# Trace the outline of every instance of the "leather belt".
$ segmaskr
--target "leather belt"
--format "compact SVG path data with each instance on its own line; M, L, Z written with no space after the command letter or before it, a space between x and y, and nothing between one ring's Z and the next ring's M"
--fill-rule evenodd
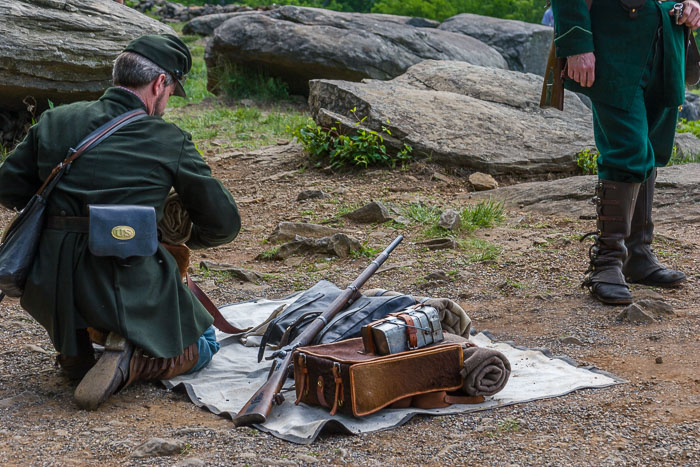
M46 228L51 229L63 230L72 232L83 233L88 233L89 229L89 217L54 216L47 216Z

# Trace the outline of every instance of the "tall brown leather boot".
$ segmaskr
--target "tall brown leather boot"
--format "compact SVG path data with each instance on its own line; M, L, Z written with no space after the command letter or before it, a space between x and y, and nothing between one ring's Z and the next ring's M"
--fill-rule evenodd
M597 299L606 304L627 304L632 303L632 297L622 272L622 266L627 254L624 240L629 236L631 219L640 185L639 183L628 183L605 180L599 180L596 186L596 195L593 200L597 210L597 231L586 235L581 240L591 235L595 237L595 242L589 250L590 263L582 285L588 287L592 295Z
M115 333L109 333L105 345L105 352L76 388L74 396L78 406L86 410L95 410L111 395L125 388L135 381L142 380L168 379L186 372L193 368L196 364L199 356L197 342L187 347L180 356L169 358L156 358L145 356L140 349L134 349L133 344Z
M628 282L661 287L675 287L686 281L686 275L682 272L666 268L658 260L651 248L653 238L654 226L651 213L652 209L655 183L657 173L655 168L653 173L645 182L641 184L631 223L631 231L629 236L625 241L628 255L622 269L623 274Z

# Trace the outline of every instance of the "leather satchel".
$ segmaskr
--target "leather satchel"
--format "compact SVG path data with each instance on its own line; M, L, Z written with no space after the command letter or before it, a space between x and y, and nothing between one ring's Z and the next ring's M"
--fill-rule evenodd
M371 414L391 405L402 406L413 403L425 404L427 397L434 400L427 401L433 407L448 406L450 402L445 400L447 392L459 389L463 384L463 378L460 373L463 368L463 345L455 342L440 343L420 349L391 355L378 355L365 353L361 337L333 343L297 348L293 356L297 404L303 402L309 405L326 407L332 416L338 412L357 417ZM484 397L462 398L459 402L482 402Z
M156 215L154 207L150 206L128 205L89 205L89 220L88 247L91 253L96 256L109 256L121 258L151 256L155 254L158 246Z
M28 274L38 250L39 243L46 216L45 210L48 197L54 188L75 160L84 153L93 148L113 133L126 124L147 116L143 110L133 110L114 118L91 133L79 143L77 149L71 148L64 160L55 167L34 196L30 200L26 206L18 213L8 226L0 243L0 292L0 302L6 295L12 297L18 297L22 295Z

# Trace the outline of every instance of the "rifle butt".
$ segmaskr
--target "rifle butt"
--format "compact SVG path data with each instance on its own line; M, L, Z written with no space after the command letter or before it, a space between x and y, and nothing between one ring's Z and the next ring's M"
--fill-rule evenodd
M268 379L264 385L260 387L250 400L248 401L232 420L236 427L247 426L264 423L275 404L280 405L284 399L280 393L287 376L287 369L291 363L292 353L290 352L283 358L274 362Z

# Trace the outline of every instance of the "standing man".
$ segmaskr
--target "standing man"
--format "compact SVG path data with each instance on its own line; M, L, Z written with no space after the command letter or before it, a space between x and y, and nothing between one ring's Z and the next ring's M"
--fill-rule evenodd
M696 0L683 1L683 14L677 21L673 14L674 1L634 0L552 0L555 26L555 41L557 56L567 58L566 88L587 95L592 101L594 133L599 155L597 162L599 179L594 200L597 206L597 231L590 252L590 265L584 282L594 297L607 304L627 304L632 302L628 282L661 287L675 287L685 281L685 274L665 267L659 263L651 248L653 229L651 214L657 167L665 166L671 157L679 106L684 102L684 65L685 61L684 30L687 26L693 30L700 26L700 8Z
M0 167L0 203L10 209L23 207L70 148L99 126L130 110L144 109L148 116L128 124L76 160L49 197L47 207L48 223L42 234L39 251L28 277L20 305L46 329L58 355L57 361L69 377L82 378L74 394L79 407L93 410L112 394L137 379L164 379L203 367L218 348L211 325L214 320L183 283L175 259L161 245L154 256L122 258L93 255L88 248L88 205L101 204L153 206L160 221L167 196L173 186L193 222L189 248L204 248L229 243L240 230L240 216L232 196L214 176L192 142L190 135L161 118L171 95L186 96L182 84L191 66L191 55L186 45L172 34L143 36L131 42L113 63L113 84L98 101L73 103L47 111ZM109 333L103 355L96 364L88 327Z

